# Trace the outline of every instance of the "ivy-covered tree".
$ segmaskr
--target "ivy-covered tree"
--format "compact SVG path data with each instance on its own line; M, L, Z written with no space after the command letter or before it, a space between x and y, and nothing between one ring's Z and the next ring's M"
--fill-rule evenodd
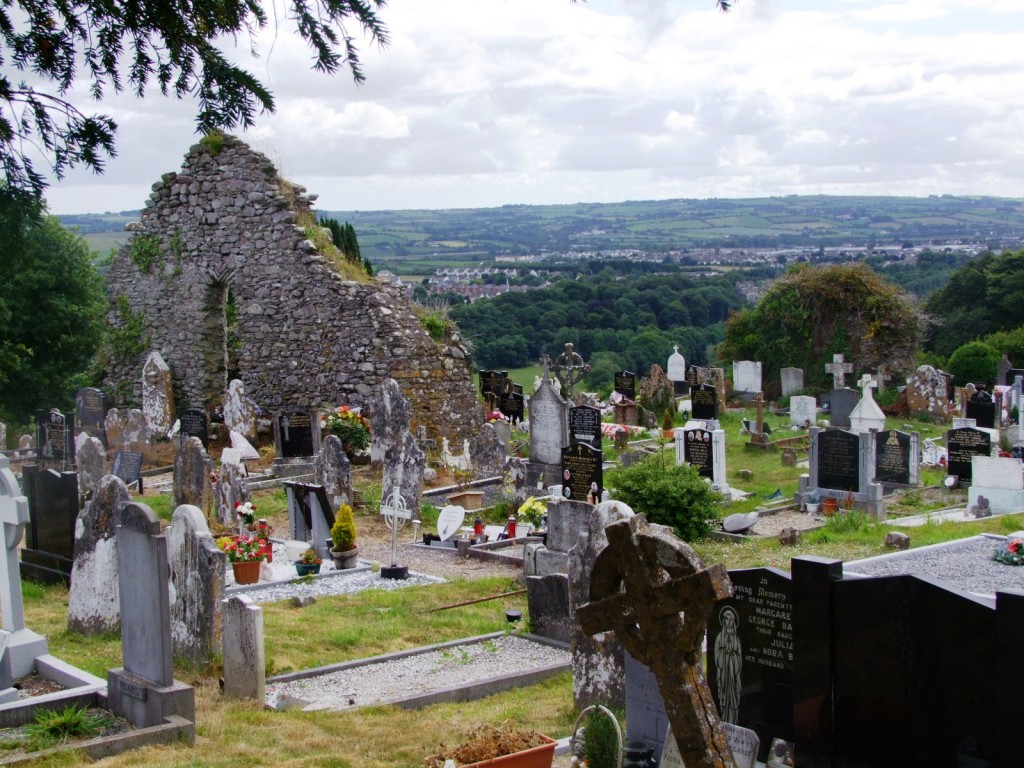
M73 166L83 165L101 173L106 159L115 155L116 123L106 114L87 115L69 94L84 81L93 100L100 101L109 88L120 93L126 86L141 99L152 82L162 95L197 98L196 129L200 133L253 125L257 113L275 111L273 94L251 73L229 61L218 46L225 40L248 37L250 50L257 55L256 32L269 24L264 4L250 0L198 0L189 4L165 0L81 0L69 4L55 0L15 0L0 7L0 160L8 186L40 197L48 181L25 154L24 147L41 147L57 179ZM385 0L290 0L272 19L277 25L288 19L313 52L313 69L330 75L347 66L357 84L365 80L351 25L362 30L371 42L387 45L387 32L377 15ZM17 71L27 71L53 86L47 91L15 79Z
M831 384L823 367L839 352L855 365L855 371L875 371L883 364L891 370L912 370L923 325L923 314L911 296L882 278L864 264L849 263L819 267L800 265L772 284L756 306L732 315L726 323L725 338L716 351L722 361L751 359L763 362L764 382L777 382L781 367L804 368L806 387L822 389Z
M0 420L26 424L37 409L70 406L75 389L88 383L84 377L101 339L106 301L101 278L93 267L88 246L80 236L61 227L56 217L45 215L43 204L24 200L27 195L6 190L0 194L0 239L3 243L4 280L0 281L0 406Z

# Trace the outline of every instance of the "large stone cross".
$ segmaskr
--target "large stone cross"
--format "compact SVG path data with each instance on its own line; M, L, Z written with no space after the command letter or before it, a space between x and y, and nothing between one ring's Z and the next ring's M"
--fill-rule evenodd
M862 397L865 399L874 399L871 390L879 387L879 382L869 374L865 373L858 381L858 385L862 390Z
M844 363L844 354L834 354L832 363L825 365L825 370L833 375L834 383L834 389L842 389L845 385L845 374L854 372L852 363Z
M591 578L589 602L576 610L582 630L590 635L614 629L618 639L634 658L649 666L658 681L671 728L687 768L735 768L735 764L701 667L702 643L707 623L716 602L733 595L727 571L721 563L706 569L696 553L662 526L650 526L641 515L609 525L605 530L609 543L596 560Z
M570 343L565 343L565 352L557 357L553 366L553 373L566 389L567 400L574 400L574 387L590 369L589 365L585 363L580 355L574 352L574 345Z

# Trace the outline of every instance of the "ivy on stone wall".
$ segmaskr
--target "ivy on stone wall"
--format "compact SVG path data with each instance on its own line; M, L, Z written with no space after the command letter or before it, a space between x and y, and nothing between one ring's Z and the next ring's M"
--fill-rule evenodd
M140 233L133 238L130 248L130 258L142 273L149 274L160 255L160 243L157 235L150 233Z

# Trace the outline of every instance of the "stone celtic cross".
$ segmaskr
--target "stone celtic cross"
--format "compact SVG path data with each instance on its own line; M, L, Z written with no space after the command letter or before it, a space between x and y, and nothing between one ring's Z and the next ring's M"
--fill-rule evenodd
M825 370L833 376L834 382L834 389L842 389L845 385L845 374L849 373L853 373L853 364L844 362L844 355L840 354L834 354L832 363L825 365Z
M565 343L565 352L557 357L552 368L553 373L565 388L567 399L571 401L575 398L573 391L575 386L590 369L579 354L574 352L574 345L570 343Z
M612 630L631 655L649 667L657 679L673 733L687 768L735 768L735 763L701 667L702 643L707 623L716 602L733 595L727 571L721 563L706 569L696 553L662 526L652 526L640 515L614 523L605 529L609 544L595 560L588 603L576 610L583 631L589 634Z

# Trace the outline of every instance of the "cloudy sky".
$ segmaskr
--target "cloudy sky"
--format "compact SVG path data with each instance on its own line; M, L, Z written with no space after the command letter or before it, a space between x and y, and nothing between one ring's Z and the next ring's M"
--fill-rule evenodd
M262 58L249 66L273 90L279 108L242 137L273 160L284 176L317 193L322 210L473 207L520 203L611 202L632 199L739 197L791 194L985 194L1024 198L1024 0L738 0L728 15L715 11L714 0L595 0L575 5L566 0L391 0L382 15L392 35L389 48L364 50L365 85L355 86L346 74L330 78L309 71L310 55L285 26L261 40ZM120 124L118 154L103 177L75 171L46 194L53 213L77 213L140 208L161 173L179 169L184 152L196 139L192 120L195 104L152 95L142 101L124 95L99 105Z

